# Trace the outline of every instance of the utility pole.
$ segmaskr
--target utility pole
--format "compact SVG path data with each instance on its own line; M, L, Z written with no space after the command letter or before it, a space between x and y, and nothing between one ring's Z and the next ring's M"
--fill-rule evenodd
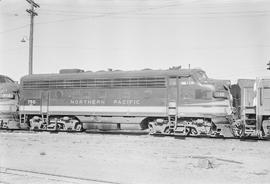
M30 27L29 44L29 75L32 75L33 73L33 37L34 21L34 17L38 15L35 11L35 8L37 8L41 7L32 0L26 0L31 6L31 8L26 10L30 15Z

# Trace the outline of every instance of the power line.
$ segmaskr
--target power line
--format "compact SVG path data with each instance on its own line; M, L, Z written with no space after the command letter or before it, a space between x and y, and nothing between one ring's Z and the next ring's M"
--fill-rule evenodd
M109 12L111 13L106 13L102 14L89 16L85 17L76 18L72 19L63 19L51 21L45 22L39 22L35 24L47 24L60 22L73 21L78 20L82 20L90 18L100 18L105 17L110 15L122 15L119 13ZM31 24L25 24L25 25L9 29L0 32L0 34L2 34L7 33L22 29L27 27ZM169 15L170 17L173 16L180 16L178 15L187 16L192 16L192 14L159 14L163 16ZM237 15L231 15L230 16L228 12L228 16L231 17L236 17ZM151 15L149 14L139 14L142 16L147 15ZM120 17L118 16L118 18L131 18L129 17ZM239 15L237 16L247 16L245 15ZM262 14L258 14L258 16L261 16ZM197 14L197 15L201 15L202 17L202 14ZM154 17L152 16L151 18L156 18ZM196 16L196 14L193 14L194 17L194 15ZM78 16L76 15L71 15L74 16ZM264 14L263 15L267 15L268 14ZM212 15L214 14L212 13L211 13ZM157 18L161 18L159 17L158 17ZM216 15L218 15L217 13ZM250 16L252 16L251 14ZM270 15L270 12L269 13Z
M92 15L84 17L75 18L67 19L63 19L51 21L45 22L39 22L35 24L47 24L61 22L71 21L82 20L90 18L99 18L108 16L113 15L119 15L125 13L129 13L141 11L145 11L151 9L156 9L168 7L178 5L182 5L179 3L177 4L171 4L163 6L154 7L140 10L127 11L121 12L113 12L101 13L94 15ZM31 24L28 24L14 28L2 31L0 34L6 33L8 32L12 32L26 27L30 25ZM26 0L30 2L33 0ZM70 14L70 11L66 11L69 12ZM53 11L52 9L51 11Z
M28 27L30 24L28 24L14 28L5 30L1 32L0 33L1 34L9 32L11 32L24 28Z
M191 17L210 18L217 18L217 16L228 17L245 17L250 16L248 17L261 16L268 16L270 15L270 11L258 12L251 12L253 11L245 12L237 12L239 13L233 12L215 12L195 13L197 14L191 13L171 13L163 14L165 13L153 14L148 13L142 14L136 14L140 12L141 11L147 11L145 10L133 10L135 11L123 12L110 12L97 15L89 15L89 16L64 19L54 20L55 21L42 22L36 23L39 24L47 24L61 22L67 22L81 20L85 20L91 18L100 18L110 16L117 16L117 18L130 18L132 17L126 17L132 13L136 13L133 15L136 15L136 19L139 16L145 16L148 18L166 18L166 17L170 18L177 17L175 18L184 17ZM58 15L65 16L72 16L70 15L60 14L58 12ZM73 16L82 16L80 15L72 15ZM149 10L151 9L146 9Z
M161 16L165 18L168 17L170 18L177 17L175 18L187 16L190 17L196 16L197 17L208 18L212 16L216 16L214 18L218 15L231 17L246 16L267 16L270 14L270 10L240 11L215 12L190 13L141 13L149 10L153 10L170 7L175 7L180 5L184 5L184 3L170 3L172 4L167 4L159 6L149 7L145 8L126 11L118 12L94 12L84 11L86 12L77 11L57 10L45 9L41 10L41 14L49 14L63 16L76 16L73 18L67 18L56 20L44 22L41 22L35 23L39 25L43 24L47 24L61 22L67 22L72 21L83 20L91 18L100 18L110 16L117 16L117 18L132 18L130 17L126 17L127 15L131 15L133 14L137 16L146 16L149 18L161 18ZM0 32L0 34L8 32L16 31L17 30L29 26L27 25L26 25ZM92 15L87 15L87 14L91 14ZM82 16L85 15L86 13L86 16Z
M236 11L218 12L214 12L189 13L141 13L138 15L143 16L160 16L158 15L165 16L195 16L210 15L208 16L215 15L226 15L233 16L244 15L242 16L248 15L252 15L250 16L257 15L265 15L270 14L270 10L262 10L258 11ZM95 16L102 13L96 12L92 12L76 13L72 11L63 12L55 11L41 11L42 14L56 15L67 16L80 16L84 15ZM114 15L125 15L125 13L129 14L133 11L128 11L130 12L108 12L106 13L111 13ZM134 10L132 10L136 13L138 11Z
M36 24L45 24L61 22L72 21L83 20L91 18L99 18L108 16L112 16L124 14L137 13L142 11L153 10L162 8L166 8L169 7L182 5L182 3L179 3L175 4L171 4L154 7L151 7L143 9L136 9L131 11L115 12L109 12L96 15L92 15L88 16L75 18L66 19L54 20L56 21L40 22Z
M222 6L223 10L225 5L225 9L229 7L235 7L237 6L243 8L244 5L250 5L251 4L240 2L242 3L236 2L238 3L228 3L228 2L220 4L210 3L203 3L196 1L197 2L187 3L182 3L180 4L184 6L183 7L187 4L191 5L195 5L195 9L197 7L205 9L210 9L208 8L215 10ZM100 8L104 9L109 7L111 9L123 8L127 9L137 7L142 7L149 6L149 2L148 4L140 3L141 4L135 3L129 5L129 3L125 4L113 3L110 4L108 3L104 4L94 4L94 8L96 9ZM43 11L51 13L55 13L72 14L79 14L77 15L92 13L97 13L99 12L80 11L72 11L60 9L46 9L46 8L41 11ZM253 11L239 11L233 12L229 11L228 13L235 13L252 12L256 12L254 11L254 7L252 4L251 10ZM167 1L171 3L172 4L168 4L169 6L174 5L172 6L177 5L181 3L177 3L174 1ZM270 10L258 10L257 13L260 11L262 12L267 11L269 12ZM157 7L149 7L150 9L154 8L155 9ZM251 7L247 6L246 8L250 8ZM131 1L129 2L133 2L135 1ZM124 1L127 2L128 0ZM99 0L100 3L101 0ZM157 2L155 1L154 1L155 3Z

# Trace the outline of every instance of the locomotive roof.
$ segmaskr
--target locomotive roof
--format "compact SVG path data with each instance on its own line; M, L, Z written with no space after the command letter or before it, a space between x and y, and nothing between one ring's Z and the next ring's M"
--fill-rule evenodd
M244 87L253 87L253 86L255 82L255 80L253 79L238 79L237 83L241 88Z
M74 79L78 79L99 78L112 78L143 77L154 77L175 76L187 76L199 71L204 72L203 70L199 69L180 69L176 70L172 69L173 70L151 70L131 71L111 71L91 72L70 73L58 74L38 74L28 75L21 78L22 81L26 80L30 81L37 80L57 80Z
M6 92L13 92L18 91L19 87L19 85L12 80L12 79L7 76L3 75L0 75L0 78L4 79L2 80L4 81L0 82L0 91L1 93ZM6 79L8 80L5 80Z

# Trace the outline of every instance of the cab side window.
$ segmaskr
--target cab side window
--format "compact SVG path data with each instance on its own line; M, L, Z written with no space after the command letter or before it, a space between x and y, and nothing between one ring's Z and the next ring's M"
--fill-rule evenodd
M191 85L195 84L195 82L193 78L191 77L182 77L178 79L180 80L179 81L180 85Z
M195 99L199 99L208 100L212 98L212 94L211 91L207 90L200 89L196 89L195 92Z
M179 78L179 85L181 90L180 94L181 92L181 99L185 101L187 100L188 101L194 99L195 94L194 93L195 82L193 78L191 77L183 77Z
M176 86L177 84L177 78L175 77L170 77L169 80L169 86Z

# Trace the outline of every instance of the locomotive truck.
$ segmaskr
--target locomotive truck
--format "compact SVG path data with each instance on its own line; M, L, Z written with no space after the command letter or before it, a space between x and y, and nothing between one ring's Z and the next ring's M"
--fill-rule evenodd
M207 77L206 73L200 69L179 69L157 70L125 71L113 71L85 72L82 70L66 69L57 74L37 74L24 76L21 80L20 117L20 124L27 124L32 130L67 130L78 131L95 129L104 130L144 130L149 129L150 133L192 135L233 136L231 131L232 99L229 89L230 85L229 81L211 79Z
M18 105L19 97L18 93L19 89L19 85L11 79L9 77L2 75L0 75L0 128L9 129L18 128L18 118L19 112L18 114L19 103Z

